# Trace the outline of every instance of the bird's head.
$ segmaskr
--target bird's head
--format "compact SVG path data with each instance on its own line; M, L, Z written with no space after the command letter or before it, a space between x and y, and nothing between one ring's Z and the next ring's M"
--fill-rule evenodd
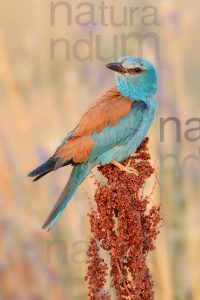
M120 58L117 62L107 63L106 67L116 72L116 84L118 89L123 96L136 100L140 100L144 101L148 98L153 96L156 92L157 88L157 78L155 69L153 65L149 62L141 58L130 56L126 56Z

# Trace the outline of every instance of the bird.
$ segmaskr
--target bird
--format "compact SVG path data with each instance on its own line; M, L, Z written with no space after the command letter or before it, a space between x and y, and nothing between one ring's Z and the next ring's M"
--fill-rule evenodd
M115 86L103 94L88 110L82 117L76 127L68 133L55 152L47 161L28 174L29 177L34 177L33 181L36 181L51 172L65 166L72 165L73 168L68 180L61 194L42 227L44 229L50 230L55 224L79 186L90 173L95 166L102 166L108 164L113 164L121 170L129 173L134 172L129 165L124 166L121 163L133 154L146 136L148 130L154 119L156 108L156 103L154 99L157 89L157 73L153 64L146 60L140 57L130 56L123 56L117 60L106 64L107 68L115 73Z

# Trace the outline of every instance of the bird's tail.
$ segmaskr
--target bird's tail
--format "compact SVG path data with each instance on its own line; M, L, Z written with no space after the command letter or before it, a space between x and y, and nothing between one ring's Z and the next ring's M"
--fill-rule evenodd
M89 163L85 163L81 164L78 164L74 166L69 179L64 189L48 217L44 223L42 227L44 229L50 230L56 222L66 206L78 187L85 178L86 178L90 171L92 167Z

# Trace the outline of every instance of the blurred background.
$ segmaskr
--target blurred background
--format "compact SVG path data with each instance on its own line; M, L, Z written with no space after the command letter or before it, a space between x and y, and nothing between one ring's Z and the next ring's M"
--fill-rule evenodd
M93 179L87 179L71 201L54 229L47 233L40 228L43 223L66 181L71 168L64 169L49 175L37 183L32 183L27 173L48 158L53 152L67 132L73 128L86 108L106 90L114 85L113 73L105 69L105 63L125 54L144 56L155 64L159 74L159 88L156 99L158 106L156 120L149 133L152 159L160 182L153 196L154 200L162 202L162 213L164 219L156 245L156 249L148 259L155 283L155 299L164 300L200 300L200 177L199 118L200 72L200 42L198 31L200 24L200 1L173 0L153 1L134 1L130 0L118 1L90 1L85 4L80 1L0 0L0 300L32 300L87 299L87 287L84 281L86 270L86 251L90 235L87 215L94 190ZM142 51L135 34L147 34ZM162 120L169 118L177 118L166 123L163 130ZM107 6L102 16L102 10L98 8L103 5ZM124 38L130 35L125 46Z

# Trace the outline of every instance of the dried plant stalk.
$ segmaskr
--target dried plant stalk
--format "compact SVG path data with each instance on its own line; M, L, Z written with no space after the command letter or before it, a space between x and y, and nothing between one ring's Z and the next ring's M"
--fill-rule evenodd
M88 296L90 300L104 299L106 300L111 299L110 291L106 291L105 285L107 280L107 276L111 277L111 284L115 291L117 299L152 300L154 297L152 279L147 264L146 260L148 253L154 249L154 241L159 233L158 226L161 220L159 205L153 205L149 210L147 207L150 201L149 196L143 196L142 192L146 180L154 173L154 169L150 163L150 156L147 148L148 138L146 138L138 149L135 156L130 158L123 162L124 166L130 161L130 166L135 170L135 174L126 173L121 171L116 167L112 165L108 165L98 168L101 173L107 178L107 184L97 183L97 188L95 194L95 200L98 207L89 214L92 234L88 251L88 270L86 278L88 285ZM99 253L100 247L109 253L110 261L108 266Z

